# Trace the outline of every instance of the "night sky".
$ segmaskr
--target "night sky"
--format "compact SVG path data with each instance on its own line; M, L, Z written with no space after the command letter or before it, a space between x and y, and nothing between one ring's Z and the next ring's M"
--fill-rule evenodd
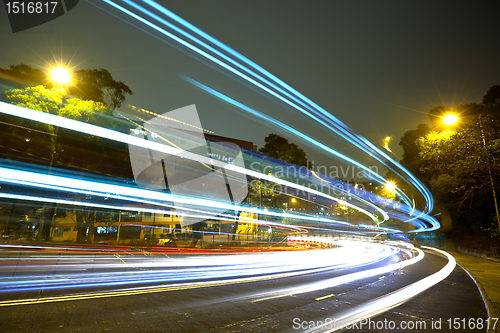
M164 1L158 2L268 70L330 112L358 133L381 147L384 136L392 136L397 160L402 157L396 143L405 131L427 121L426 111L438 105L455 106L462 103L479 102L489 87L500 82L500 2L496 1L266 1L191 0ZM237 112L232 108L193 87L180 78L180 74L199 80L263 112L280 107L274 102L190 56L175 43L167 44L132 25L84 1L80 2L72 11L53 21L32 29L12 34L3 5L0 11L0 67L22 63L41 68L47 68L60 61L76 69L107 68L116 79L128 85L134 93L126 102L160 113L196 103L203 126L220 135L252 141L261 147L267 134L277 131ZM336 141L325 131L320 130L290 111L282 120L287 120L302 131L344 151L349 151L342 141ZM309 157L323 159L308 149ZM303 146L301 141L288 135L291 140Z

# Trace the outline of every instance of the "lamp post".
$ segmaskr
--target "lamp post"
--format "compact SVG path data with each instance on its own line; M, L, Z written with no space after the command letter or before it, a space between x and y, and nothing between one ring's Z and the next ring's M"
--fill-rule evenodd
M55 67L51 71L52 80L58 84L59 84L61 89L64 89L63 86L71 81L71 76L69 70L62 67ZM54 133L54 140L51 148L51 157L49 165L48 174L51 175L54 160L56 151L58 131L58 127L56 125ZM42 217L40 223L38 236L37 237L38 241L43 240L43 234L45 218L46 202L42 209ZM66 92L64 90L64 94L62 97L61 103L59 106L59 112L64 105L64 97ZM53 221L55 217L53 215L51 221ZM54 210L51 210L52 213Z
M490 162L489 155L484 156L484 153L482 153L485 159L492 191L495 208L496 214L497 224L500 229L500 214L498 206L496 193L495 188L494 180L492 174ZM442 118L445 125L450 126L455 125L459 120L458 116L451 113L446 115ZM485 151L487 148L487 146L483 128L481 121L481 114L478 117L478 124L480 129L481 137L481 142Z
M63 86L67 84L71 81L71 76L69 70L62 67L56 67L51 70L52 80L56 82L60 85L60 88L64 90L64 93L61 100L61 104L59 106L59 113L64 106L65 96L66 92ZM49 167L49 175L51 172L55 155L56 144L57 144L58 127L56 125L55 131L53 148L54 148L51 154L51 159Z
M491 186L492 190L494 203L496 212L497 224L500 229L500 214L498 206L495 188L494 181L492 174L490 162L488 153L485 157ZM486 141L483 129L481 122L481 115L479 115L478 120L479 125L481 134L482 142L484 148L487 149Z

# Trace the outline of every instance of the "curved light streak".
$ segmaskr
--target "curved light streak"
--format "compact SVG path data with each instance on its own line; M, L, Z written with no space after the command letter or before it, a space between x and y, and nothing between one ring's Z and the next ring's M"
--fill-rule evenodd
M144 202L144 198L155 200L172 201L173 197L169 194L135 188L76 179L10 169L1 167L0 179L6 182L85 194L89 194L120 199L125 199ZM39 121L73 130L106 138L116 141L128 143L173 154L183 152L182 150L160 144L96 126L12 105L0 102L0 112L32 120ZM222 208L228 210L239 210L286 218L350 225L350 223L312 216L275 212L242 206L235 206L212 200L175 197L176 201L197 206ZM322 192L268 175L232 165L228 165L194 154L190 154L190 158L203 162L214 164L255 177L271 181L334 201L340 202L340 199L333 197ZM368 211L350 203L344 204L367 215L375 222L377 218ZM428 229L422 222L413 221L417 228L411 232L419 232ZM386 220L388 215L384 214Z
M261 209L238 205L233 205L217 201L205 199L174 196L169 194L160 192L104 183L51 175L46 175L39 173L16 170L0 167L0 181L22 185L32 186L69 192L100 196L126 200L139 201L144 202L144 198L154 200L159 200L169 202L174 197L176 202L188 204L195 206L201 206L206 208L215 207L228 210L236 210L287 218L292 218L301 220L314 221L347 225L351 225L350 223L331 219L287 213L282 213ZM0 197L13 198L23 198L23 200L43 201L45 199L28 196L23 196L5 193L0 193ZM283 226L281 223L265 221L265 223L270 225ZM64 203L58 199L47 198L48 201ZM72 201L66 200L64 204L76 204L77 201Z
M396 166L400 172L403 172L426 199L427 205L426 210L432 209L432 198L425 187L411 174L387 155L365 139L355 134L335 117L301 94L265 70L241 55L180 18L152 0L143 0L151 7L175 21L183 27L194 32L223 50L230 53L234 59L148 10L129 0L123 2L191 40L193 44L169 32L153 23L123 7L109 0L103 0L108 4L145 24L231 72L277 98L288 105L301 112L332 131L366 153L370 154L397 173L392 166ZM137 141L133 142L135 138L117 138L117 134L123 134L112 131L104 134L101 128L99 134L95 132L95 126L80 123L79 127L85 127L84 130L69 128L86 133L175 155L181 151L148 141L141 144ZM312 189L266 175L239 168L230 164L227 168L234 171L275 182L335 201L340 200ZM281 127L332 154L358 166L382 183L385 179L359 163L312 139L283 123L278 123ZM432 217L413 209L409 213L419 213L406 221L416 225L417 229L410 232L417 232L438 229L440 224ZM211 93L216 94L227 101L268 121L274 120L219 93L212 89ZM358 206L348 203L349 207L367 215L375 223L378 219L372 213ZM218 162L195 155L190 157L199 161L205 160L217 165ZM399 191L404 201L411 207L410 200L403 192ZM388 214L377 207L375 209L384 216L384 221L388 219ZM431 224L430 228L417 219L419 218ZM64 124L53 124L64 128ZM251 68L255 69L263 75L254 72ZM289 214L275 216L289 217ZM211 89L205 86L205 90ZM8 113L17 116L18 114ZM390 162L391 166L386 163Z
M60 117L46 113L32 110L6 103L0 101L0 112L14 116L45 123L79 132L88 134L161 152L173 155L182 153L186 158L228 169L237 172L278 183L302 191L310 193L338 202L339 199L313 189L251 170L228 164L176 148L128 135L112 130L66 118ZM70 188L74 190L85 189L90 193L95 190L113 195L120 193L134 193L136 197L143 197L155 199L171 200L172 196L168 194L140 189L124 188L117 185L94 183L90 186L84 180L55 178L50 175L31 176L23 171L2 168L5 170L0 175L0 179L21 183L27 179L31 179L31 184L37 184L42 179L48 180L48 186L55 186L59 189ZM176 197L176 201L189 204L228 209L234 209L235 206L219 202L202 199L189 199ZM349 203L349 207L359 211L376 221L376 217L368 211ZM298 215L268 212L276 216L297 218ZM240 210L257 212L257 210L238 206ZM328 222L328 220L309 216L309 219Z
M58 257L56 263L52 265L53 257L41 257L37 261L37 271L56 271L61 273L54 275L30 275L25 273L32 269L32 257L26 258L20 257L19 262L13 263L11 259L0 259L5 270L14 269L22 276L5 278L0 278L0 292L35 292L41 289L66 293L76 288L107 288L104 292L91 292L33 299L10 300L0 301L0 306L5 306L119 296L218 286L271 280L317 273L335 269L354 268L377 262L398 252L397 248L380 244L347 241L338 243L344 247L326 250L273 253L261 253L219 256L220 255L179 258L170 258L138 259L120 256L112 257L79 256L75 257L70 256ZM394 270L414 263L421 260L419 256L378 269L341 276L326 281L328 286L324 283L303 285L298 289L288 290L287 293L305 292L342 284L367 277L381 274L387 270ZM109 271L98 273L67 273L79 270L96 269ZM317 238L314 240L332 243L331 239ZM113 289L125 286L130 287L125 289ZM200 282L191 282L195 280L205 280ZM280 289L274 293L284 292ZM244 298L253 297L247 294ZM7 266L10 261L13 266Z
M328 112L262 68L214 38L203 32L152 0L143 0L147 4L189 30L194 32L223 50L229 53L238 60L264 74L268 79L264 78L250 69L235 61L221 52L148 10L129 0L124 0L125 3L172 29L191 40L196 46L156 25L125 8L109 0L103 0L108 4L159 32L178 42L198 54L226 69L284 102L317 121L366 153L371 154L379 161L398 174L402 173L407 177L401 177L418 189L426 201L425 212L421 212L421 215L432 210L433 206L433 199L428 189L415 177L407 170L378 148L364 138L353 133L349 128ZM208 53L211 52L248 73L244 74L237 69ZM316 116L290 101L286 97L291 98L315 114ZM282 96L256 80L262 81L286 96ZM409 205L409 199L402 191L398 190L399 194L404 197ZM433 226L439 223L431 217ZM332 124L334 129L323 122L328 122ZM319 121L319 116L324 121ZM248 76L251 75L254 79Z
M435 251L444 255L448 259L448 263L439 271L405 287L384 296L342 312L333 317L329 318L329 322L344 323L344 328L340 324L336 327L332 327L327 324L313 329L307 330L308 333L331 332L336 331L340 329L344 329L346 325L366 319L370 318L393 308L435 285L449 276L453 271L456 265L456 261L453 256L444 251L429 247L423 246L421 247Z

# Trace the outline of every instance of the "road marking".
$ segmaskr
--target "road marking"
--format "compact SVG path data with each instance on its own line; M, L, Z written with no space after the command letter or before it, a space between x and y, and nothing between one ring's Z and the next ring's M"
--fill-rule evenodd
M334 294L331 294L321 297L315 299L316 301L320 301L331 297L335 296Z
M120 255L118 254L114 254L114 256L120 260L125 264L127 263L121 258L120 259Z

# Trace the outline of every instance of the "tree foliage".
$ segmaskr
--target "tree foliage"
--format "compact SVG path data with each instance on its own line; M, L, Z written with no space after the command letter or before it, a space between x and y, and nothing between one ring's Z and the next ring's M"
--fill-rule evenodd
M45 84L47 80L44 72L40 70L27 65L22 63L18 65L10 65L8 69L0 69L0 73L3 73L14 78L22 81L26 83L31 86L37 85L41 85Z
M49 88L41 85L33 87L27 87L23 89L14 89L6 91L6 96L12 104L35 110L89 123L98 124L100 116L110 111L108 107L102 103L86 100L81 100L77 98L66 98L66 91L62 88ZM63 154L61 152L75 150L68 147L64 147L64 143L69 140L64 138L56 140L57 135L61 137L61 133L57 134L54 127L48 124L15 117L11 117L8 122L14 125L9 131L9 135L4 136L5 147L9 149L21 148L22 144L22 151L27 151L34 156L38 156L43 161L56 161L63 162ZM72 138L78 138L79 142L73 144L80 148L85 147L84 142L90 142L91 139L89 135L72 133ZM100 140L100 139L94 137L93 141ZM72 157L70 160L76 160Z
M126 85L123 82L114 80L108 70L100 68L102 69L89 69L76 71L73 75L73 81L70 87L70 94L84 100L90 100L106 104L112 109L119 108L125 100L126 94L131 95L132 93L131 89Z
M260 148L259 152L271 157L279 159L285 162L291 163L300 166L307 166L308 162L307 160L305 151L297 146L296 144L290 142L285 138L276 134L269 134L265 139L265 143L264 147Z
M415 174L421 176L420 169L422 161L419 155L420 149L417 142L418 138L422 137L430 131L429 125L425 124L419 124L416 130L409 130L405 132L399 143L402 147L404 151L403 158L401 162Z
M499 104L500 104L500 85L494 85L488 90L486 94L483 98L482 100L482 104L486 106L495 106Z
M65 98L67 95L66 90L62 88L53 88L49 89L44 86L40 85L39 86L27 87L24 89L14 89L6 91L6 95L12 104L35 110L85 122L90 122L95 119L97 114L102 114L108 112L108 108L104 103L96 102L89 100L82 100L78 98Z
M66 95L66 91L62 88L57 88L47 89L44 85L40 85L33 87L27 87L24 89L14 89L6 91L6 96L12 104L35 110L53 114L57 114L61 106L63 99Z

